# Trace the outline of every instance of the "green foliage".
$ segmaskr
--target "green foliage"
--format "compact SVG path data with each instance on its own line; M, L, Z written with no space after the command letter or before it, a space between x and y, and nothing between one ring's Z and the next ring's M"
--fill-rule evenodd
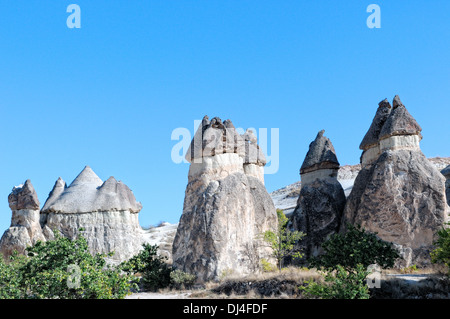
M180 270L175 270L170 273L170 278L171 284L174 288L179 289L183 288L183 287L187 289L191 288L195 282L196 278L196 276L192 274L187 273Z
M304 291L308 296L321 298L322 299L369 299L369 289L366 282L366 278L370 273L365 266L359 264L352 272L339 265L336 266L336 270L324 273L325 283L319 283L312 281L307 282L307 286L301 286L300 289Z
M264 258L262 259L261 260L261 264L263 272L272 272L276 270L276 267L271 263Z
M402 273L412 273L417 271L418 270L416 265L415 264L408 267L403 268L399 271Z
M158 255L157 251L158 249L158 245L143 244L143 249L136 255L127 261L121 264L121 269L129 274L136 274L140 273L142 276L142 280L145 289L155 291L155 290L169 286L170 282L170 274L171 270L165 261L167 258Z
M434 244L436 247L431 253L431 259L433 263L443 263L448 269L448 273L450 276L450 228L448 227L441 229L438 233L438 238ZM446 225L450 226L450 222Z
M301 240L305 235L303 232L297 231L291 231L287 228L288 220L283 211L277 208L278 226L275 232L271 231L267 231L262 234L263 239L272 249L272 255L277 261L277 265L279 270L281 271L283 259L290 256L293 258L301 258L303 255L297 247L297 242Z
M34 247L27 247L28 257L13 255L10 264L0 263L0 297L6 298L61 299L106 299L123 298L129 293L132 286L129 276L122 275L119 269L106 264L105 258L107 255L98 254L94 256L90 254L85 238L81 236L74 240L63 237L55 231L55 240L44 242L37 242Z
M23 299L25 295L25 292L21 284L22 280L22 274L19 270L23 263L23 256L18 256L16 252L10 259L9 263L6 263L0 253L0 299Z
M356 269L359 264L367 268L370 264L377 264L382 268L389 268L393 266L399 255L392 243L386 242L378 238L376 234L367 232L359 226L355 226L348 224L347 227L348 231L343 234L338 233L331 236L332 237L321 245L325 253L319 257L311 260L311 265L315 267L336 270L338 265L343 266L346 270Z
M110 265L106 265L105 257L110 257L114 253L90 255L86 238L81 236L73 240L63 237L56 231L55 240L44 242L39 242L27 249L29 258L21 269L23 276L23 284L31 297L36 298L88 299L105 299L124 298L131 290L131 277L120 274L120 269L115 268Z

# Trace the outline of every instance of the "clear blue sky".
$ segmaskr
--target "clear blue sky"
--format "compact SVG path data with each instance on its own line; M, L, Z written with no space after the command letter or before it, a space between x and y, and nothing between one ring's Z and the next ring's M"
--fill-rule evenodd
M358 146L371 122L379 101L398 95L423 128L422 151L428 156L450 156L450 0L413 1L367 1L359 0L343 1L181 0L116 1L70 0L0 0L0 233L9 226L11 215L6 199L12 188L30 178L43 205L59 175L69 184L87 164L105 181L111 175L127 184L144 207L139 218L143 227L165 221L176 223L181 215L189 165L172 163L170 150L177 142L171 140L171 132L178 127L186 127L193 133L194 121L206 115L231 119L237 127L278 128L280 136L280 164L278 173L264 177L269 192L299 180L299 170L309 145L321 128L334 144L340 164L357 164L361 153ZM81 9L81 29L70 29L66 27L67 5L77 3ZM381 29L368 29L366 7L373 2L381 7Z

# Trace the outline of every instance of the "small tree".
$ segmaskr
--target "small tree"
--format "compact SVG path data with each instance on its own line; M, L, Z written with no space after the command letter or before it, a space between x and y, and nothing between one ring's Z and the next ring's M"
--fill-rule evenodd
M277 261L277 265L280 272L282 268L284 258L291 256L293 258L301 258L303 255L297 245L296 246L297 242L301 240L305 235L303 232L297 231L291 231L287 228L288 220L283 211L277 208L278 226L275 232L271 231L267 231L263 233L263 239L272 249L272 255Z
M367 268L370 265L377 264L382 268L388 268L393 267L396 259L400 257L398 252L394 247L392 243L384 241L377 237L375 233L367 232L358 225L354 226L348 223L346 232L333 234L329 239L322 244L324 254L311 260L311 265L315 267L324 268L333 270L337 270L337 264L348 270L356 269L357 265L360 264Z
M121 269L130 274L135 274L140 273L142 276L142 281L146 289L155 290L169 286L170 282L170 274L171 270L165 261L167 258L157 254L158 245L143 244L143 249L136 255L127 261L121 264Z
M311 260L311 265L323 270L325 283L321 283L309 282L308 287L299 287L308 294L321 298L342 299L369 299L369 289L367 285L367 276L372 272L367 269L371 265L376 264L383 268L392 267L399 255L392 243L386 242L378 238L376 234L367 232L359 226L355 226L348 224L347 231L343 234L340 233L332 235L329 240L321 244L325 254Z
M448 269L448 275L450 275L450 228L448 227L441 229L438 233L438 238L434 244L436 247L431 253L431 259L433 263L443 263ZM450 222L446 225L450 226Z

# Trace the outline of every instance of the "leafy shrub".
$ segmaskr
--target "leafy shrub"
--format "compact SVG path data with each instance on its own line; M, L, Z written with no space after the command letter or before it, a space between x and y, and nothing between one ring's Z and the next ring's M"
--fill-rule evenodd
M272 272L276 270L277 269L276 266L275 266L266 259L264 258L262 259L261 260L261 264L263 272Z
M21 269L23 276L23 284L30 297L37 298L89 299L105 299L122 298L129 294L131 288L130 277L121 274L119 269L106 264L105 257L110 257L114 253L90 255L86 239L82 235L74 240L61 236L56 231L55 240L44 242L37 242L34 246L27 249L29 258Z
M170 274L171 270L165 261L168 257L159 256L157 252L158 248L158 245L143 244L143 249L136 255L127 261L121 264L121 269L130 274L136 274L140 273L142 276L142 281L145 289L155 291L155 290L169 286L170 282Z
M324 254L317 258L312 259L311 265L315 267L336 270L338 265L343 267L348 270L356 269L359 264L367 268L370 265L377 264L382 268L388 268L393 267L396 259L400 257L398 251L394 248L393 244L380 239L373 233L367 232L359 226L355 226L348 224L347 230L344 234L338 233L331 236L329 240L325 241L322 245Z
M16 252L10 259L9 263L6 263L0 253L0 299L21 299L25 297L25 293L24 289L21 284L22 280L22 274L19 270L23 263L23 256L18 256Z
M312 297L317 297L323 299L369 299L369 289L366 282L366 278L370 273L363 265L359 264L351 271L346 270L343 266L337 265L335 271L326 272L324 276L325 282L321 283L310 281L308 282L307 286L300 286L300 290L302 290L308 295Z
M321 298L344 299L369 299L369 290L366 278L372 272L367 268L371 265L376 264L382 268L393 267L396 259L399 258L399 253L394 247L392 243L386 242L380 239L373 233L367 232L359 226L355 226L348 224L347 231L343 234L338 233L331 236L330 239L322 244L324 254L316 258L312 258L311 265L324 271L325 283L309 282L308 287L299 287L307 293L307 294Z
M183 287L187 289L191 288L195 282L196 278L196 276L192 274L187 273L180 270L175 270L170 273L170 278L171 284L174 288L179 289L183 288Z
M9 264L0 261L0 298L65 299L104 299L123 298L130 293L132 285L128 276L121 274L121 270L108 265L104 259L107 255L101 254L91 255L88 249L87 241L81 236L74 240L63 237L55 231L55 239L47 242L37 242L34 247L27 247L28 257L13 255Z
M450 275L450 227L441 229L438 233L438 240L433 244L437 247L431 252L431 258L433 263L443 263L448 269L448 275ZM450 222L446 224L450 226Z
M412 273L418 271L418 269L416 265L415 264L408 267L403 268L399 271L402 273L409 274L407 273Z

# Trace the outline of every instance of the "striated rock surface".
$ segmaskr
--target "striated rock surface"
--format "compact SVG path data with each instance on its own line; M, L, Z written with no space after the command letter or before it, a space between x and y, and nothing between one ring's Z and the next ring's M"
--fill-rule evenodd
M450 205L450 165L449 165L440 172L445 176L446 180L446 197L448 205Z
M198 281L218 280L223 273L247 274L257 270L260 258L268 254L267 249L260 246L261 242L255 238L264 231L276 228L277 222L276 210L270 197L260 179L245 172L244 164L258 164L258 157L253 161L245 154L244 140L248 137L240 137L229 119L222 124L220 118L213 118L210 123L206 116L191 144L195 150L195 138L200 138L201 149L197 149L198 154L202 154L201 161L189 150L186 157L191 163L189 171L182 216L179 223L173 245L173 264L175 268L197 275ZM248 141L255 144L255 140L249 137ZM224 148L221 142L227 142Z
M379 156L381 154L379 142L380 136L381 131L392 110L391 106L387 99L381 101L375 115L371 125L369 129L363 139L360 145L360 149L364 151L361 156L361 163L363 166L372 164Z
M340 163L339 165L334 148L330 140L324 136L324 129L318 133L315 140L310 144L309 149L302 165L300 169L300 174L304 174L312 171L316 171L320 169L339 169Z
M306 235L300 244L303 249L306 259L321 253L321 244L331 235L338 232L346 199L344 191L337 179L339 167L339 163L333 146L330 140L323 135L325 131L320 131L315 140L311 143L300 172L302 184L296 207L290 220L291 229L304 232Z
M107 253L114 251L113 261L122 261L131 257L140 250L142 241L142 231L138 219L138 214L142 206L135 198L131 190L124 184L111 177L104 182L96 175L90 167L86 166L83 170L68 187L60 177L56 182L41 212L41 224L48 237L52 237L55 230L59 231L64 237L73 238L80 234L80 228L85 229L81 232L87 240L91 253Z
M352 190L347 200L344 213L342 230L345 230L345 223L359 224L369 231L378 233L379 238L397 244L404 258L398 266L407 266L414 264L421 266L427 266L430 262L429 254L438 229L442 227L447 218L447 209L444 186L445 180L433 164L429 162L420 150L419 143L422 137L420 127L401 102L397 95L393 103L393 108L380 131L378 144L380 155L369 162L364 163L356 179Z
M247 130L242 136L244 140L244 171L246 175L252 176L258 178L264 185L264 166L267 164L266 159L262 151L257 143L257 139L251 130Z
M35 190L30 180L27 180L24 184L14 187L8 198L9 205L12 211L11 225L9 229L5 231L0 241L0 252L6 257L10 256L15 250L20 254L25 254L27 247L33 245L38 241L46 241L39 222L40 221L39 208L40 204Z

